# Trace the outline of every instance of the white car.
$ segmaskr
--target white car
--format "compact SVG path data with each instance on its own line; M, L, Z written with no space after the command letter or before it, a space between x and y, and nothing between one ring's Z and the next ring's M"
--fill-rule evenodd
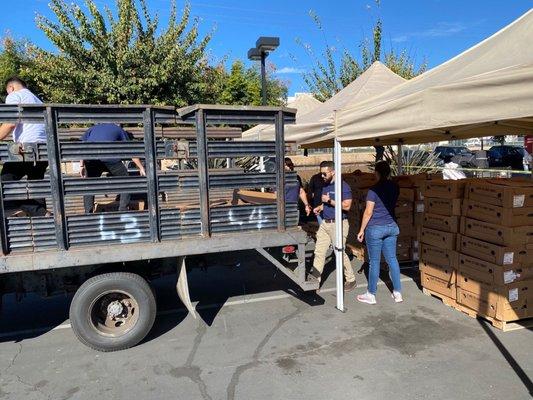
M464 144L468 147L481 147L481 140L478 138L473 138L471 139L470 139Z

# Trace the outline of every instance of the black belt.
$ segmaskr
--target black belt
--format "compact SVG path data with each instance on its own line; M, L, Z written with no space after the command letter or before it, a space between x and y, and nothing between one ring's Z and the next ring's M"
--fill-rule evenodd
M335 219L323 219L324 222L329 223L334 223L335 221ZM342 218L343 221L348 219L346 218Z

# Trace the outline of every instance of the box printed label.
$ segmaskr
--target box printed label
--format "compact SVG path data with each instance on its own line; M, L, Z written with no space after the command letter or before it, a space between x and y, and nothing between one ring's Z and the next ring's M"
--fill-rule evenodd
M513 207L515 208L524 207L525 199L525 195L523 194L519 195L517 195L513 196Z
M504 266L505 265L513 264L514 260L514 252L506 252L508 253L504 253L503 262Z
M507 284L514 282L516 279L520 277L520 274L515 273L515 271L514 270L510 270L508 271L504 271L504 276L503 274L504 279L504 283Z
M518 294L519 294L518 289L519 288L514 288L509 290L509 300L510 302L517 301L519 297Z

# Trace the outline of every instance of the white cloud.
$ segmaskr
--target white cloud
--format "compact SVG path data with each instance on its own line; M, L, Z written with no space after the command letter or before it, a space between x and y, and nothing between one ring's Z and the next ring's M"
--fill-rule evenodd
M392 41L397 43L404 42L414 37L425 38L448 37L457 34L466 30L467 26L460 22L440 22L435 27L422 31L406 33L392 38Z
M288 67L284 67L275 71L276 74L299 74L304 73L307 71L306 70L302 68Z
M402 36L397 36L393 38L392 37L392 41L398 43L405 42L410 38L406 35L400 35Z

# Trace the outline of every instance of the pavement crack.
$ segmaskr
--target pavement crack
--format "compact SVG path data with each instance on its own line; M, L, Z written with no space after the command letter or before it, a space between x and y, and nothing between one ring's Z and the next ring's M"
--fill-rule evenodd
M13 357L9 364L4 370L3 372L6 373L13 367L16 362L17 359L20 355L22 351L22 343L19 343L18 345L19 347L17 352Z
M204 400L212 400L208 393L206 384L201 377L202 372L201 368L193 364L197 351L207 330L206 325L199 321L196 330L196 336L193 345L184 365L181 367L174 368L169 371L171 375L177 378L182 377L186 377L188 378L197 385L201 395Z
M234 400L237 386L238 386L241 375L246 371L260 364L259 356L266 345L277 331L287 322L297 316L301 312L301 307L297 306L295 310L279 320L276 324L264 337L255 349L250 362L237 366L231 378L227 388L227 400Z

